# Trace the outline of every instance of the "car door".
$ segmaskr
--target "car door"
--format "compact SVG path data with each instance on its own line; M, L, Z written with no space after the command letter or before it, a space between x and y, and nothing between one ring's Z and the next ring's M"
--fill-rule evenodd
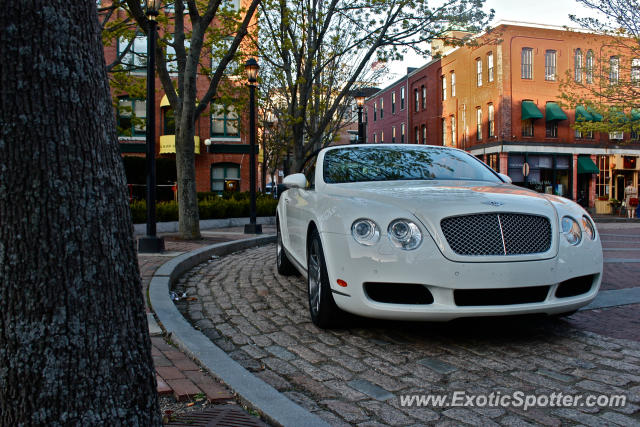
M287 222L289 230L289 246L295 259L306 268L306 234L308 225L312 217L313 209L316 194L315 189L315 171L317 156L314 155L306 161L302 168L302 172L307 178L307 187L303 189L292 189L287 191L289 198L284 202L287 209Z

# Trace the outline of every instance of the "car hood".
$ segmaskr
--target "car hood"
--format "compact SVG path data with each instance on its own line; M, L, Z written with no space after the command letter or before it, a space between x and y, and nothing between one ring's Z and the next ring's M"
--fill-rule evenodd
M356 203L366 206L367 201L373 201L398 209L398 214L403 211L413 214L422 222L446 256L452 259L459 259L450 250L446 244L440 225L441 220L447 217L483 213L518 213L540 215L549 218L554 236L557 230L558 215L553 203L570 202L559 197L542 194L509 184L472 181L435 181L413 181L373 182L338 184L329 185L328 192L336 196L349 197ZM552 253L547 253L545 257L552 256L557 247L554 243Z

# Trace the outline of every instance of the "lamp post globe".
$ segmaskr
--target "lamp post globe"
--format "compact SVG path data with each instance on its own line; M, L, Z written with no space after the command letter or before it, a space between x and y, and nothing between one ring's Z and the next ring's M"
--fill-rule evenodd
M249 116L250 152L249 156L250 160L250 224L245 224L244 231L245 234L262 234L262 226L256 223L256 122L255 91L258 73L260 67L254 58L249 58L245 64L245 69L247 73L248 86L250 90L249 109L250 109Z

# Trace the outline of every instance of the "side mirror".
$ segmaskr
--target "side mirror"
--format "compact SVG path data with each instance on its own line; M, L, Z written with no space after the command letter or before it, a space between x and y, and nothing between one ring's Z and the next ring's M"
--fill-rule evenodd
M295 174L289 175L284 178L283 183L287 188L301 188L303 189L307 187L307 180L305 175L301 173L297 173Z
M498 173L499 177L504 181L510 184L512 183L512 179L507 175L506 174Z

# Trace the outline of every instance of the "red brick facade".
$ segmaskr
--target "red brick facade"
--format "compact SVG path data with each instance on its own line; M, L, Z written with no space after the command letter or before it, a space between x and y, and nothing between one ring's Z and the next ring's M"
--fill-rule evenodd
M404 143L409 143L409 103L407 83L407 78L406 76L393 84L377 93L368 100L365 106L368 118L366 137L367 143Z
M212 167L222 164L231 166L235 164L239 169L239 185L236 191L249 191L249 154L216 154L208 153L205 140L211 138L212 145L231 144L249 144L249 126L248 111L237 112L240 117L239 136L231 138L217 138L212 136L211 131L209 108L207 109L196 119L195 130L195 136L199 138L199 154L195 153L196 185L196 191L201 192L212 191ZM164 120L168 105L160 106L165 95L160 80L156 78L155 108L156 140L156 157L175 158L175 154L165 153L160 153L160 137L164 135ZM132 137L124 136L119 137L122 152L124 156L139 156L144 157L146 137L142 135ZM199 75L196 81L197 99L203 99L209 85L209 77ZM104 47L105 63L109 64L117 58L118 41ZM248 97L248 89L244 81L231 83L238 90L247 91L246 97ZM257 162L256 181L256 188L260 189L260 172L262 165ZM185 32L190 31L190 22L185 19ZM242 7L246 8L248 4L246 0L238 1ZM142 71L140 76L145 78L146 72ZM229 83L222 81L221 87ZM125 13L118 10L120 14Z

